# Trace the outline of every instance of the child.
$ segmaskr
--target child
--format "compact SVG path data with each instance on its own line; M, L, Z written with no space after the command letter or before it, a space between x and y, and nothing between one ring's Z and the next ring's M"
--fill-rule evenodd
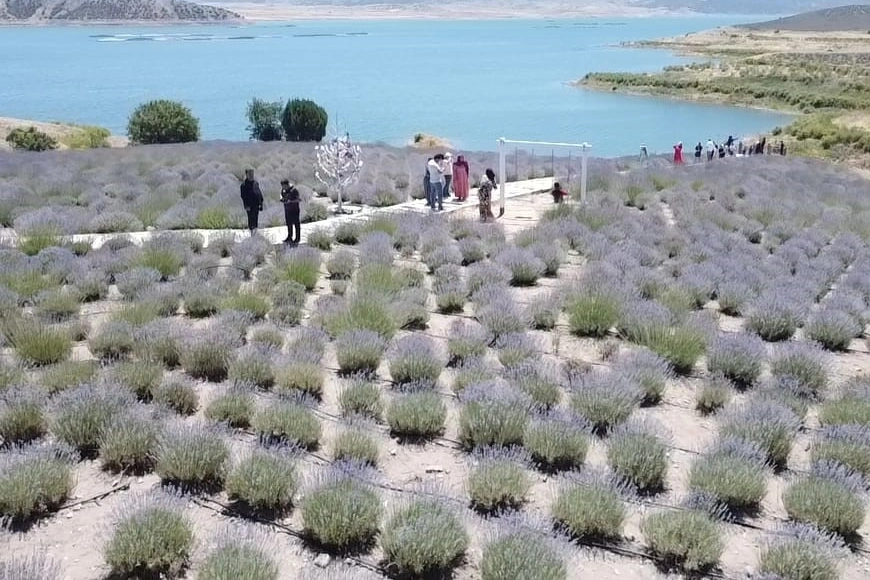
M565 197L567 197L567 192L562 189L560 183L555 182L551 194L555 203L557 204L563 202Z

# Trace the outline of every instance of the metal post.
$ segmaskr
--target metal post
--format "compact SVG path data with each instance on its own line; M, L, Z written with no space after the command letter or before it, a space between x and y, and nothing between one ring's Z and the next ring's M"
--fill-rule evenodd
M587 150L588 152L589 145L585 143L582 146L581 173L581 191L580 198L581 204L585 204L587 197L587 189L588 167L587 163L588 155Z
M504 216L505 207L506 185L506 164L505 139L502 137L499 141L499 190L500 204L499 217Z

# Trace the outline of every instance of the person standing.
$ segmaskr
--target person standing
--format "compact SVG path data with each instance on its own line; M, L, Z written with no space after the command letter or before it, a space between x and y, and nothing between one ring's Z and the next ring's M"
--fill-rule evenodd
M678 142L677 144L673 146L674 152L673 163L676 165L683 165L683 146L682 142Z
M433 211L437 208L438 212L443 210L443 203L444 171L443 154L437 154L434 158L429 161L427 165L430 183L430 188L429 205Z
M444 156L443 169L444 167L444 175L443 198L449 200L451 196L451 187L453 179L453 158L451 152L446 152Z
M462 202L466 201L469 193L469 166L463 155L459 155L456 162L453 165L453 185L457 201Z
M640 146L639 160L640 164L645 165L648 161L649 157L648 150L646 145L642 143Z
M563 190L559 182L555 182L551 194L555 204L559 204L563 203L564 199L568 195L566 191Z
M430 190L431 186L430 182L431 176L430 178L429 163L434 159L431 157L427 159L424 177L423 180L424 194L426 201L427 207L431 207L431 197Z
M486 168L485 174L482 178L478 188L479 208L480 218L482 222L486 222L490 219L495 219L491 209L491 199L493 190L496 185L496 177L492 169Z
M280 199L284 207L285 222L287 227L288 232L287 237L283 242L286 244L298 245L301 239L300 204L300 194L297 188L286 179L281 181L282 189Z
M249 233L253 236L258 228L258 220L259 212L263 210L263 197L258 183L254 178L254 169L245 169L245 178L240 187L240 194L247 217Z
M698 142L695 148L694 153L695 164L700 163L703 150L703 145L699 142Z
M715 144L712 139L708 139L706 146L706 151L707 161L709 162L713 160L716 148Z

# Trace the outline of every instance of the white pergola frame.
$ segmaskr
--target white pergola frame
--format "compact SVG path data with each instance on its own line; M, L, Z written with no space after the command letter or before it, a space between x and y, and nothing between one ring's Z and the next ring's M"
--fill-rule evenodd
M524 145L546 147L556 147L564 149L579 149L581 152L581 191L580 200L581 204L585 204L587 196L588 156L588 152L592 149L592 145L586 142L580 143L567 143L513 140L503 138L498 139L499 161L499 191L500 217L504 215L505 208L506 186L506 158L508 145Z

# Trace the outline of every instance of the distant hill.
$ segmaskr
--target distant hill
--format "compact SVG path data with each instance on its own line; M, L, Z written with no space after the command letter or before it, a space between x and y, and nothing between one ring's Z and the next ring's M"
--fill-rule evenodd
M865 32L870 30L870 5L848 5L805 13L769 21L744 25L741 27L752 30L776 30L796 32L817 32L858 31Z
M776 15L789 14L794 14L837 7L843 4L843 0L627 0L633 5L672 10L679 10L710 14L772 14ZM852 1L856 5L870 5L870 1Z
M65 21L78 22L98 21L102 22L119 21L179 21L204 22L234 20L242 17L236 13L224 9L182 0L0 0L0 21L23 22Z

